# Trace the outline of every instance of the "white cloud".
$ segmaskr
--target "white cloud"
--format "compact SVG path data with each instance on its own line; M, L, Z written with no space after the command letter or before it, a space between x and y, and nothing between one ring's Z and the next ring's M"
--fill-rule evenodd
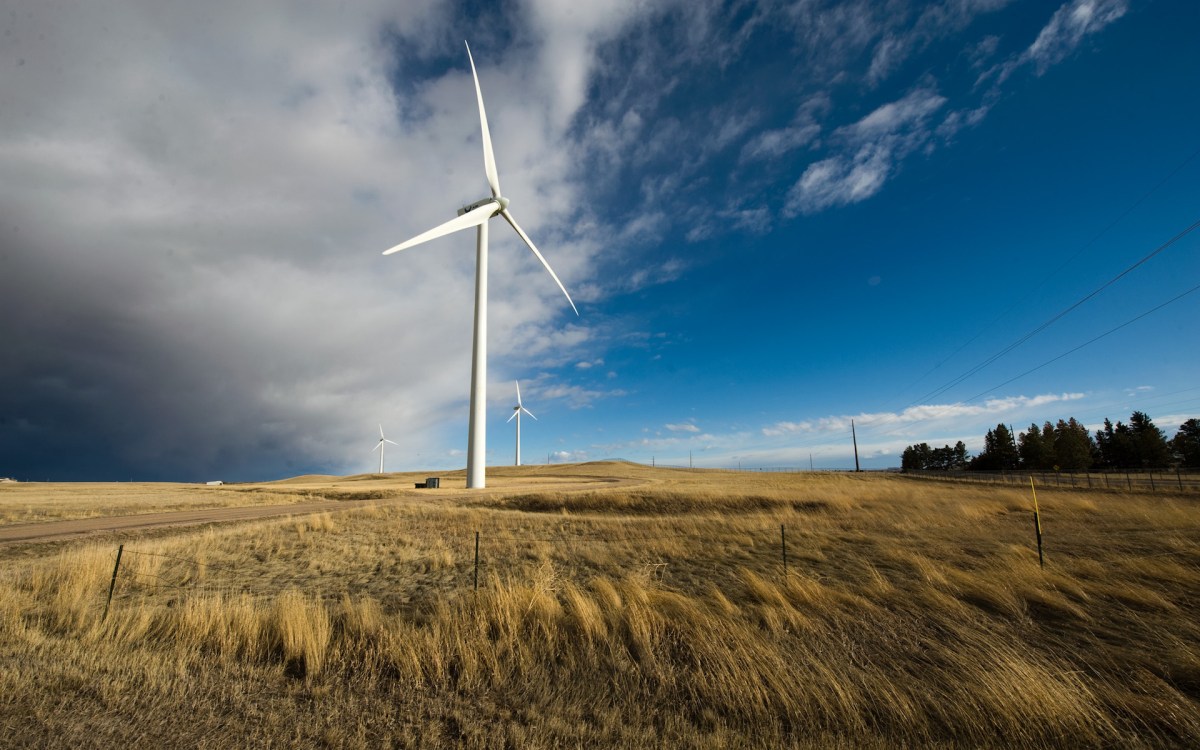
M929 423L946 424L979 418L1019 413L1054 403L1081 400L1086 394L1065 392L1058 394L1043 394L1032 397L1018 396L990 399L980 404L936 404L911 406L900 412L883 412L854 415L832 416L798 422L778 422L762 428L762 434L769 437L788 435L814 435L849 432L851 419L855 420L859 428L903 430L912 425Z
M784 211L785 215L793 216L799 213L813 213L835 206L856 203L872 196L882 187L892 167L892 151L887 145L862 146L852 157L834 156L810 165L789 192Z
M684 423L665 424L664 428L672 432L699 433L701 428L690 422L682 422Z
M866 77L868 83L877 84L892 74L908 59L934 41L962 32L980 15L997 11L1010 4L1012 0L947 0L941 3L929 2L920 4L920 13L911 25L904 24L906 7L889 7L889 21L894 20L889 30L882 34L875 48Z
M852 204L869 198L880 190L901 159L928 141L932 134L927 125L931 116L947 102L946 98L929 89L917 89L899 100L882 105L855 123L837 129L832 136L846 145L843 152L811 164L789 191L783 213L790 216L817 212L834 206Z
M920 128L930 115L945 104L946 98L929 89L917 89L901 99L881 106L857 122L843 129L851 142L871 142L885 136L889 136L908 129Z
M585 450L559 450L551 453L551 463L571 463L584 462L589 460L589 453Z
M1028 48L986 70L980 75L976 85L989 80L993 81L993 87L999 87L1019 69L1026 65L1033 65L1038 76L1042 75L1052 66L1072 55L1085 38L1102 30L1125 15L1128 9L1128 0L1072 0L1058 9Z
M582 386L570 384L554 384L542 388L539 392L539 398L545 400L560 399L565 400L570 409L578 409L587 407L597 400L608 398L616 398L626 395L626 391L619 389L603 390L586 388Z
M875 83L887 77L895 67L906 58L910 52L911 40L907 38L899 38L889 34L882 39L875 49L867 76L868 81Z
M555 0L531 0L522 11L522 22L528 22L538 32L536 36L541 42L540 67L551 74L551 87L554 92L553 118L557 128L564 129L585 100L589 76L595 64L595 52L598 45L616 35L624 26L654 10L654 6L630 0L601 0L585 3L566 3Z
M1095 33L1123 16L1128 10L1128 0L1074 0L1059 8L1026 52L1025 58L1033 63L1039 76L1052 65L1063 60L1073 52L1087 35Z
M762 159L767 160L779 158L789 152L810 144L819 134L821 130L819 124L812 123L804 125L787 127L779 129L763 131L749 140L741 151L741 161L747 161Z
M830 141L843 145L809 166L787 194L782 214L789 217L862 201L876 194L908 156L919 150L927 152L959 132L982 122L999 96L999 87L1016 69L1027 63L1034 65L1039 75L1071 54L1088 35L1095 34L1127 13L1128 0L1073 0L1058 9L1029 48L979 75L979 84L991 78L993 86L983 92L981 101L953 108L936 128L929 127L931 116L950 101L930 88L918 88L902 99L882 106L857 122L835 130ZM1004 7L1008 0L980 0L976 2L956 2L928 6L910 30L882 33L865 79L874 84L891 74L904 59L933 39L964 29L977 15ZM995 53L999 39L989 35L971 49L968 56L976 67Z

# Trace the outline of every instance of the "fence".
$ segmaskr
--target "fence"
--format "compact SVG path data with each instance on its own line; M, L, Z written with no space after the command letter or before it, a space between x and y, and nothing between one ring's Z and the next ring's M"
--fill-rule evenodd
M1110 472L1068 472L1024 471L990 472L968 471L905 471L900 475L931 480L1027 486L1032 476L1039 486L1064 488L1117 490L1161 493L1200 492L1200 472L1180 469L1147 469Z
M280 594L280 587L258 578L248 583L246 576L254 576L251 564L234 567L178 555L135 549L122 544L114 552L112 573L104 603L102 619L107 618L110 611L134 601L166 596L172 600L184 595L198 594L266 598ZM629 547L644 553L633 569L645 571L648 577L661 583L670 564L683 561L650 551L656 543L669 543L681 541L700 542L704 539L686 535L636 534L605 535L593 532L586 534L538 534L520 535L476 531L468 541L474 556L459 557L452 566L457 571L453 584L446 584L446 589L479 590L483 581L480 574L500 570L507 560L518 560L527 555L532 545L547 544L576 551L597 545ZM765 527L744 550L743 560L756 558L769 570L774 564L785 578L789 573L789 543L787 525ZM406 561L416 567L431 560L431 555ZM208 576L210 571L230 574L230 581ZM153 559L152 572L138 558ZM795 573L795 557L793 553L790 568ZM372 588L367 584L350 588ZM336 594L344 591L335 585Z
M228 566L216 565L203 560L158 552L153 552L129 549L122 543L116 552L112 575L109 585L102 619L106 618L112 605L112 599L120 586L127 595L132 587L144 595L155 595L165 592L214 593L225 595L232 594L253 594L266 592L254 592L248 585L214 584L201 581L208 571L213 570L237 573L237 569ZM161 561L169 561L176 569L160 570L154 572L141 571L130 566L129 561L137 557L156 558ZM126 564L122 567L123 559Z

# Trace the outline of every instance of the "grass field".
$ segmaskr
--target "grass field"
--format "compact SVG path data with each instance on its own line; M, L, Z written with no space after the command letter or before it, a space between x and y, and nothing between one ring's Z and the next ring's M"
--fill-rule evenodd
M225 490L229 492L379 499L367 509L78 543L0 547L0 743L14 746L643 747L1179 747L1200 745L1200 521L1195 498L1040 489L1047 567L1039 568L1027 490L927 482L888 475L708 473L609 464L491 470L487 492L461 491L461 473L445 477L442 491L413 492L410 476L316 477ZM101 619L119 543L125 547L111 612ZM168 486L145 502L175 508ZM70 485L56 485L61 507L71 508ZM479 589L475 591L475 532L479 532ZM787 541L787 571L782 564L781 525Z
M14 524L168 511L253 505L285 504L310 500L311 496L288 491L286 486L256 486L242 489L225 486L179 485L152 483L76 483L13 483L0 485L0 524Z

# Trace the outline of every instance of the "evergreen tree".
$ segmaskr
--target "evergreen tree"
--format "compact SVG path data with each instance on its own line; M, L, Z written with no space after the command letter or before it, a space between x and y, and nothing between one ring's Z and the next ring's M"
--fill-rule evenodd
M902 455L902 469L918 471L923 470L938 470L945 471L962 469L966 466L968 459L966 447L962 441L958 441L953 448L948 445L935 449L930 447L927 443L923 443L906 447Z
M1067 471L1085 471L1091 468L1094 460L1095 446L1087 429L1072 417L1067 421L1059 420L1053 432L1053 452L1058 470Z
M1098 447L1099 457L1098 463L1102 468L1113 469L1127 468L1133 465L1133 454L1129 427L1119 421L1114 428L1110 420L1106 418L1104 424L1104 428L1096 432L1096 442Z
M957 470L962 470L966 468L969 462L969 458L965 444L961 441L957 441L953 451L953 455L951 461L951 468Z
M994 430L988 430L984 439L984 450L969 463L972 470L991 471L1006 470L1016 468L1019 462L1019 456L1017 446L1011 431L1004 424L998 424Z
M907 446L902 455L902 469L916 471L925 470L929 468L930 460L932 451L927 443L922 443L915 445Z
M943 446L943 448L938 448L932 449L930 457L929 468L934 470L943 471L949 470L952 453L948 446Z
M985 435L984 440L984 447L982 451L970 461L969 469L973 471L994 471L999 468L998 464L997 455L993 452L992 447L995 439L993 430L989 429Z
M1130 419L1129 431L1133 453L1132 457L1136 466L1144 468L1160 468L1165 467L1170 463L1171 451L1163 432L1155 426L1149 416L1139 411L1134 411Z
M1031 424L1027 431L1020 433L1018 440L1018 451L1021 461L1021 467L1028 470L1052 470L1055 464L1054 449L1054 427L1047 421L1041 429L1036 423Z
M1183 423L1172 440L1172 447L1175 455L1181 466L1192 468L1200 468L1200 419L1192 418Z

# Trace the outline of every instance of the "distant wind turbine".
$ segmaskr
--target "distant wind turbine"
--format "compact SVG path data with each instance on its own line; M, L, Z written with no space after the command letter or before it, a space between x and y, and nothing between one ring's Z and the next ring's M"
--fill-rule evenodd
M516 467L521 465L520 440L520 435L521 413L523 412L532 418L536 421L538 419L522 405L519 387L519 382L516 382L517 404L513 407L514 412L507 422L511 422L515 417L516 423L516 442L515 463Z
M385 251L386 256L451 233L477 226L477 254L474 325L467 467L467 488L484 488L486 460L486 378L488 221L499 213L513 228L551 276L567 298L573 310L578 312L564 286L545 259L508 210L509 199L502 195L480 86L470 49L466 46L474 80L480 119L485 173L492 195L459 209L457 217Z
M380 456L379 473L384 473L384 444L388 443L399 446L395 442L385 438L381 423L379 426L380 438L376 445L372 450L379 450Z

